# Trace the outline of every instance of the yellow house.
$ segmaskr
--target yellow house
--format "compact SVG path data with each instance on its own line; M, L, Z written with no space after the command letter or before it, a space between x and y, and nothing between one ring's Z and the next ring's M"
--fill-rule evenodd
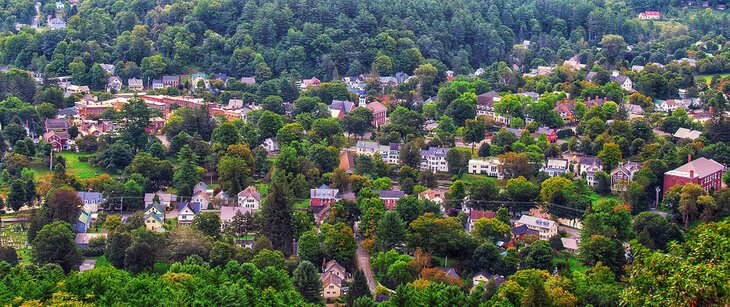
M145 209L144 216L143 214L146 229L153 231L162 231L165 221L164 209L160 203L155 202L148 205Z
M342 293L342 279L333 273L329 272L319 275L322 282L323 287L323 291L322 293L323 297L327 300L340 297Z

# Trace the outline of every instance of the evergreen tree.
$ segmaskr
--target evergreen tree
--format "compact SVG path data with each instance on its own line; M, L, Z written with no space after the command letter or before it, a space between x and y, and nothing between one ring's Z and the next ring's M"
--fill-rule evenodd
M281 251L286 255L291 255L292 251L293 230L292 227L292 211L291 196L287 186L286 175L282 170L275 169L272 177L272 181L269 190L262 206L263 219L262 232L265 236L269 238L274 248Z
M294 286L304 298L307 302L316 304L321 302L321 298L322 284L316 267L311 262L304 260L296 268L293 273L292 279Z
M368 296L372 296L372 295L368 287L366 278L362 270L358 269L354 276L352 284L349 289L347 296L347 303L349 306L353 306L355 301L356 300L361 297Z
M405 226L397 211L392 211L392 210L385 213L378 223L378 227L376 231L376 246L379 251L387 251L398 246L402 242L405 237Z
M107 260L114 266L123 270L124 266L125 254L126 249L130 246L132 242L132 236L128 233L113 233L108 236L107 243L107 249L105 253Z
M180 196L191 196L193 188L203 177L203 171L197 164L198 157L194 154L188 145L184 145L178 154L178 165L175 169L173 180L173 182L177 190L177 194Z

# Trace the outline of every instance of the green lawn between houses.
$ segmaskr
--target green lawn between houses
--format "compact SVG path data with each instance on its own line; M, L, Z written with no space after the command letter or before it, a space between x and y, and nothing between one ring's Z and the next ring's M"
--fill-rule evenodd
M718 75L716 76L723 77L730 77L730 73L721 73L719 74L713 74L699 75L695 78L704 80L705 82L709 84L713 76Z
M79 161L79 157L90 156L90 154L69 152L63 152L59 154L66 160L66 171L67 173L76 175L78 178L83 179L92 178L102 174L116 175L114 173L95 166L89 162L83 162ZM43 175L51 172L47 163L48 162L38 159L32 162L32 167L37 176Z

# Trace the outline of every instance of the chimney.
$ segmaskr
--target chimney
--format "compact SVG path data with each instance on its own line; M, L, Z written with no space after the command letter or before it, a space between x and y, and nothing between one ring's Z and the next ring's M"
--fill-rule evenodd
M689 172L689 175L690 179L694 177L694 171L692 168Z
M690 154L688 154L688 159L687 157L688 161L687 160L688 163L692 161L692 155Z

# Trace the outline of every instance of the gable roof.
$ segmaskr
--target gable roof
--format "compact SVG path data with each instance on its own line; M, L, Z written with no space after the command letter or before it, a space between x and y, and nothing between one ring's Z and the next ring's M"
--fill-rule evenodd
M347 151L343 151L340 153L339 160L339 168L351 173L354 168L355 164L355 155L353 152Z
M70 135L67 132L63 131L56 131L52 130L43 134L44 139L47 141L52 137L55 136L62 140L65 139L70 139Z
M221 221L227 221L231 220L236 213L237 212L241 212L241 214L250 213L252 213L253 209L251 208L241 207L237 207L223 206L220 210L220 217Z
M103 198L102 194L98 192L85 192L81 191L83 192L77 192L77 194L81 200L85 203L90 202L94 202L98 203L102 202Z
M331 104L329 105L329 109L334 110L338 110L345 114L351 112L355 107L355 103L350 101L333 100Z
M540 218L531 216L529 215L522 215L518 221L517 223L522 224L529 225L542 228L551 228L555 225L555 221Z
M447 277L456 278L460 278L458 274L456 272L454 268L448 267L444 267L438 266L434 268L444 272L445 273Z
M512 229L513 236L518 236L526 234L533 234L537 235L540 233L536 230L530 229L527 225L523 224L524 225L517 226L512 228Z
M320 279L322 283L322 286L326 288L328 285L332 284L338 286L336 287L341 287L342 285L343 280L339 277L332 273L328 272L320 274Z
M374 112L373 113L383 112L387 111L387 108L379 102L375 101L366 105L366 108L370 109Z
M685 128L680 128L672 135L677 138L694 140L698 138L699 138L702 133L701 131L692 130Z
M241 80L242 83L250 85L255 84L256 84L256 80L255 77L242 77Z
M157 193L145 193L144 198L145 203L151 203L153 200L155 195L157 195L161 203L162 202L173 202L177 201L177 195L175 194L159 192L155 192Z
M49 118L44 121L44 123L46 130L66 130L70 128L71 127L71 123L69 120L65 119L51 119Z
M481 218L484 218L491 219L496 217L496 213L492 211L471 210L469 213L469 219L473 220L477 220Z
M251 185L253 186L249 186L237 194L238 198L252 198L258 201L260 201L260 194L258 190L255 186Z

